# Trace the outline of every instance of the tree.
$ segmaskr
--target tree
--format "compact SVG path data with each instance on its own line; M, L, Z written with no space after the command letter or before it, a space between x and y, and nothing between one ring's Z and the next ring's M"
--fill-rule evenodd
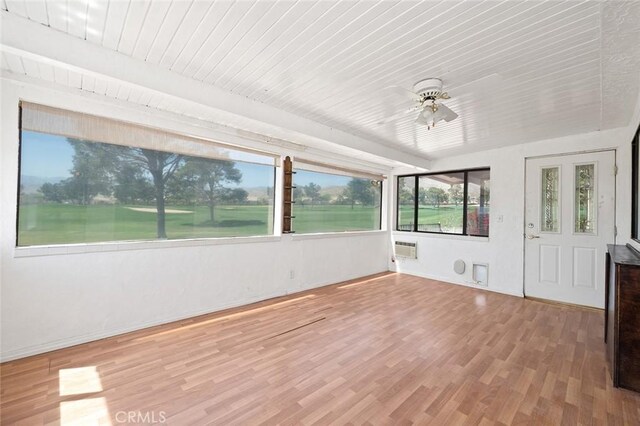
M449 189L449 200L454 203L456 207L464 201L464 192L461 185L459 184L453 184Z
M353 210L355 203L359 203L363 205L373 205L375 202L377 197L379 197L379 193L369 180L360 178L352 178L348 183L342 195L344 199L349 201Z
M246 203L248 199L248 195L249 195L247 191L241 188L235 188L231 189L229 188L225 188L226 190L221 193L220 197L220 201L225 203L232 204L242 204Z
M409 191L404 189L399 193L399 201L401 205L405 205L408 204L413 205L414 201L414 195L413 191Z
M71 177L61 182L62 190L67 199L81 205L88 205L97 194L110 194L112 190L112 175L108 167L111 163L110 157L95 149L96 144L80 140L71 139L67 139L74 149L73 164L73 169L70 171Z
M143 148L129 147L124 147L107 144L94 144L96 150L104 152L113 162L115 168L119 171L124 167L134 167L147 172L151 175L153 184L157 215L156 220L157 238L162 239L167 239L166 229L165 196L167 182L171 179L183 162L183 156L179 154L171 153Z
M344 191L343 192L343 193L338 195L331 203L335 205L344 205L349 204L351 203L351 199L346 197Z
M53 202L57 203L61 203L67 200L66 195L64 191L63 185L59 183L54 184L52 183L45 183L37 190L42 194L45 201Z
M448 202L448 195L443 189L435 187L431 187L427 189L421 188L420 191L420 199L421 203L425 204L429 204L436 208L439 208L441 204Z
M305 199L304 200L305 192L304 187L297 187L293 188L293 200L298 204L304 207L304 203Z
M101 194L107 195L112 193L113 175L108 166L110 162L109 157L95 151L93 143L74 139L66 139L75 151L72 160L73 167L69 172L72 176L57 183L45 183L39 189L45 201L58 202L69 202L81 205L89 205L96 195Z
M135 204L139 203L146 204L150 204L155 198L155 191L153 185L145 174L140 168L130 164L125 164L120 167L119 173L115 176L114 195L119 202L125 204Z
M320 200L320 196L321 186L312 182L309 183L309 184L303 187L306 195L311 201L312 205L316 203L316 202Z
M329 204L331 201L331 195L329 194L321 194L319 197L318 202L319 200L320 204Z
M206 202L209 208L210 220L211 225L214 225L215 211L215 206L219 201L232 199L246 201L248 193L241 189L239 191L227 189L222 185L229 182L238 183L242 180L242 173L235 166L234 162L226 160L208 159L192 157L188 157L184 166L176 177L179 180L185 182L186 187L192 189L199 198Z
M83 151L87 155L83 157L84 164L91 164L94 158L99 160L95 166L95 171L108 175L112 173L118 175L128 168L135 168L141 173L150 173L153 185L153 196L155 200L157 214L156 218L157 238L167 238L165 223L165 193L167 183L182 164L183 160L183 155L143 148L122 146L103 143L96 143L88 142L83 145Z

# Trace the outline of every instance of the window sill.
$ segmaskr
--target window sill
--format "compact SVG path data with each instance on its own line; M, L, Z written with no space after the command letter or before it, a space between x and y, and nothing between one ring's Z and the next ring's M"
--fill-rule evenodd
M353 231L333 232L319 233L297 234L290 234L293 240L319 239L330 238L352 237L374 235L380 235L388 233L384 230L374 230L372 231Z
M490 241L489 237L477 236L460 235L439 233L421 232L405 231L398 231L396 230L392 232L394 237L409 236L414 237L421 236L419 237L434 238L447 239L468 241L479 242L488 242Z
M209 238L173 240L139 241L121 241L97 243L55 245L20 247L16 247L14 253L14 258L58 255L77 254L107 252L111 252L135 250L161 249L183 247L192 247L252 243L275 242L282 240L280 236L267 236L239 237Z

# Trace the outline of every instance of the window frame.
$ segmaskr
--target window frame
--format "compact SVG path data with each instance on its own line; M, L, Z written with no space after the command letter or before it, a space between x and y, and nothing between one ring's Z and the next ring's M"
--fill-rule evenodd
M353 233L365 233L386 231L383 228L383 212L384 190L385 181L387 181L389 177L381 175L379 180L375 179L379 184L379 199L377 229L359 230L325 231L311 232L299 232L295 230L295 214L292 218L292 234L297 237L303 236L324 235L339 235ZM361 173L367 173L356 170L351 171L355 175L349 175L349 169L343 168L336 166L322 164L322 167L327 169L327 171L318 171L306 169L300 166L296 167L295 157L292 162L292 172L294 175L300 170L326 174L337 176L341 176L359 179L368 179L373 180L373 178L360 177L356 174ZM344 171L344 173L331 173L330 170ZM303 159L301 163L307 163ZM296 187L294 179L293 184Z
M172 130L92 112L84 113L71 108L55 106L43 103L20 100L18 104L18 136L15 235L13 239L13 248L18 258L23 257L57 254L89 253L94 252L146 249L160 247L184 247L233 243L272 241L279 241L282 233L277 231L279 219L276 206L278 202L277 186L281 165L282 155L274 152L265 151L232 143L222 142L213 138L201 136L191 136L189 132ZM271 229L271 233L252 235L198 236L192 236L162 239L163 238L135 238L89 241L67 242L49 242L38 244L20 245L20 233L21 191L23 172L23 149L24 140L23 135L24 131L56 136L61 136L54 133L30 130L23 128L23 102L71 113L83 114L114 122L195 140L202 143L207 144L231 151L244 152L274 158L270 180L272 183L273 193L270 206L271 212L267 229ZM202 159L217 159L217 157L203 155L196 153L183 153L161 148L146 148L157 151L170 153ZM104 144L120 146L131 148L145 148L145 146L129 145L87 139L86 142L93 144ZM235 163L252 164L261 164L250 161L230 160Z
M396 186L395 231L400 232L411 232L428 234L488 238L488 235L474 234L467 233L468 207L468 184L469 186L468 176L470 172L490 171L491 167L479 167L475 168L451 170L413 174L396 175ZM455 173L464 173L463 194L464 200L463 204L462 233L428 231L418 230L419 206L419 182L421 177L428 176L434 176ZM409 178L414 176L414 218L412 230L403 230L399 229L400 190L400 178Z
M631 186L632 190L631 223L631 239L636 242L640 242L640 235L639 231L640 226L638 216L640 208L640 191L638 179L640 178L640 126L639 126L633 137L631 144L632 152L632 162L631 180L632 178Z

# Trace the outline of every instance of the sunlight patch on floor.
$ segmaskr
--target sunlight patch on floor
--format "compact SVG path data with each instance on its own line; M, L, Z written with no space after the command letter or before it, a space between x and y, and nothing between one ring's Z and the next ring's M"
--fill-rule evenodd
M388 274L380 276L369 279L365 280L364 280L349 284L343 285L338 287L338 289L344 289L353 287L359 285L382 279L387 278L390 276Z
M105 397L91 398L72 401L60 402L60 422L61 426L92 425L112 425Z
M313 293L308 295L291 299L244 311L242 311L208 320L197 322L193 324L178 327L156 333L137 339L135 340L143 341L156 339L158 337L199 327L219 322L238 318L256 313L273 309L299 301L309 299L316 297Z
M59 370L59 392L60 396L66 396L100 392L103 390L99 374L95 366L88 366L90 367L70 368Z

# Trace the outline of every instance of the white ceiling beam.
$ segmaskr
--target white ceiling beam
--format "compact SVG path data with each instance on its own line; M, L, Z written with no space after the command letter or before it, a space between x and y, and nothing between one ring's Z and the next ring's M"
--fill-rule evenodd
M387 175L398 163L387 159L385 163L370 161L360 158L357 152L346 153L344 149L339 153L324 149L318 149L274 138L269 138L244 130L237 129L169 111L153 109L119 99L111 98L95 93L30 76L4 70L0 70L0 87L3 81L10 81L24 88L44 89L52 95L62 100L57 106L64 109L77 110L77 97L81 97L91 102L92 106L86 113L107 117L112 119L130 121L154 128L160 128L157 123L162 123L161 128L167 131L212 141L218 143L243 146L256 150L281 155L289 155L301 158L319 158L326 163L334 162L338 166ZM27 100L48 105L52 104L45 98L32 97L34 92L26 90L22 92ZM89 104L81 103L86 109ZM74 94L74 98L64 96Z
M302 117L197 81L168 70L85 41L5 11L1 11L1 29L0 48L4 51L28 57L76 72L113 80L166 96L191 102L203 107L215 110L220 115L220 123L246 130L263 132L267 128L271 136L304 144L316 142L337 144L417 167L430 168L430 163L428 159L350 134Z

